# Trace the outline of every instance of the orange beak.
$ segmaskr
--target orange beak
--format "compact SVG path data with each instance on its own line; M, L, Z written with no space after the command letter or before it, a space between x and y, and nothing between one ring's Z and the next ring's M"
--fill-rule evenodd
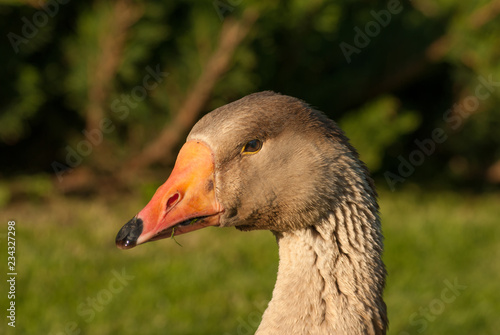
M147 206L121 228L116 237L117 248L128 249L143 243L182 234L209 226L219 226L219 214L223 211L215 196L214 173L214 160L212 151L206 144L196 141L188 141L181 149L171 175L165 183L159 187Z

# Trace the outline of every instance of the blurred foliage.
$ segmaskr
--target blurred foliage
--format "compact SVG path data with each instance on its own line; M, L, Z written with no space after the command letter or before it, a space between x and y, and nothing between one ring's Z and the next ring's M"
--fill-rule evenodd
M7 184L3 182L0 182L0 208L5 207L3 206L7 205L11 198L10 192L9 188Z
M397 171L400 155L406 157L416 148L415 139L431 138L433 128L444 128L448 138L412 179L432 183L437 180L446 180L451 183L482 185L489 182L486 171L500 159L500 138L497 134L500 118L497 106L500 99L500 24L496 2L485 0L470 2L416 0L412 1L291 1L267 2L255 0L244 1L172 2L127 0L79 2L49 0L44 4L33 1L4 1L0 6L2 36L0 76L4 82L0 97L3 108L0 112L0 153L9 160L0 167L0 174L4 176L43 172L54 174L53 161L65 163L69 144L73 149L85 138L82 132L94 126L91 120L111 119L114 130L103 134L106 145L83 157L83 164L92 167L106 165L108 171L146 147L174 117L217 47L220 31L228 19L240 19L245 10L252 9L259 13L258 20L234 54L230 68L215 86L202 114L252 92L269 89L303 99L339 122L376 176L383 177L385 171ZM459 129L451 129L445 113L464 98L475 94L481 78L490 80L489 94L463 121ZM144 87L150 69L156 69L169 74L150 89ZM357 51L346 56L341 44L346 43ZM456 161L462 162L460 170L453 167Z
M354 147L358 150L364 161L371 170L377 170L380 168L385 149L403 135L415 130L418 126L420 122L417 113L413 111L399 111L399 104L397 99L393 97L382 97L370 102L357 111L353 111L342 118L340 125L343 130L348 134Z

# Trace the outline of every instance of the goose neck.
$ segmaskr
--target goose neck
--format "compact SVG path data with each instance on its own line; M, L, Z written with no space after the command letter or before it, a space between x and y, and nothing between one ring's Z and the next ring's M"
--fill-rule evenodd
M369 218L365 217L362 223L357 210L357 219L350 210L351 217L346 219L346 209L344 208L330 215L317 225L290 232L275 233L279 247L279 269L272 299L265 313L257 334L261 335L282 333L299 334L385 334L386 322L385 305L382 299L382 292L384 284L385 272L380 256L381 246L377 238L381 238L376 228L372 233L368 226L379 227L378 215L369 216L375 222L366 222ZM354 227L355 222L359 227Z

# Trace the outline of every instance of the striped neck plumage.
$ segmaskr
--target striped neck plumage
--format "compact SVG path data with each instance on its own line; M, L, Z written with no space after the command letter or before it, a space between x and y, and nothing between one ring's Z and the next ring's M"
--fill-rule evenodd
M382 238L377 208L368 208L346 200L316 225L290 232L275 233L279 246L280 263L272 300L264 314L262 322L256 334L385 334L387 325L386 308L382 296L385 280L385 269L381 259L382 247Z

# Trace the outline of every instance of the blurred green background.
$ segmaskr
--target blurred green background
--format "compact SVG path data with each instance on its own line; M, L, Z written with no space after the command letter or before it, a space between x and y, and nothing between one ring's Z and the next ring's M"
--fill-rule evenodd
M7 221L16 220L16 328L9 327L4 315L0 333L17 334L252 334L271 295L277 269L277 248L270 232L243 233L230 229L208 229L177 238L182 247L167 239L125 252L114 248L114 237L121 226L144 206L155 190L167 177L178 151L192 125L208 111L256 91L271 90L301 98L338 121L371 170L379 190L386 249L384 257L389 274L385 298L389 308L390 334L497 334L500 327L499 259L500 255L500 111L500 1L398 0L380 1L281 1L229 0L168 2L123 0L78 2L69 0L29 1L0 1L1 64L0 117L0 208L3 220L0 242L4 251L3 276L7 278ZM7 287L2 284L1 309L7 314ZM441 294L451 284L455 289L454 300Z

